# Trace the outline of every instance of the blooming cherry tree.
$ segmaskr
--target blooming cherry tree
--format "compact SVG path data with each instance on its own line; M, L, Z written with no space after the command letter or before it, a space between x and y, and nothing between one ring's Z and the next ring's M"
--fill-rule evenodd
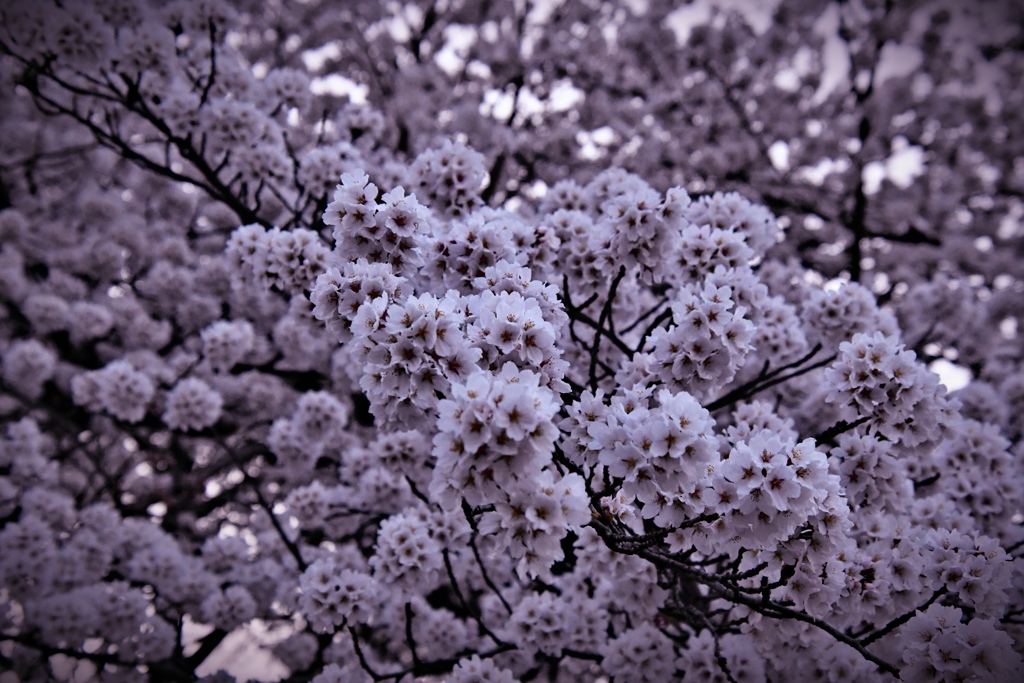
M1007 3L777 3L766 27L718 8L697 24L671 2L435 0L277 3L218 0L16 1L0 6L0 138L0 665L17 680L224 681L253 674L220 646L237 633L288 681L923 681L1018 681L1023 674L1024 414L1020 248L1024 165L1019 136L1021 52L1019 10ZM943 363L970 378L953 392L934 371ZM348 93L329 92L330 72Z

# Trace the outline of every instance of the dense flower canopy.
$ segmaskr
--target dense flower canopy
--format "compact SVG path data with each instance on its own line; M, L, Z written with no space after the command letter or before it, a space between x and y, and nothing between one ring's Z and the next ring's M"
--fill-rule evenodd
M0 668L16 680L225 681L255 676L317 683L371 681L1016 681L1024 674L1024 355L1018 326L1024 311L1024 13L1005 1L678 3L665 0L107 1L12 0L0 8ZM238 637L252 654L232 657L227 642Z

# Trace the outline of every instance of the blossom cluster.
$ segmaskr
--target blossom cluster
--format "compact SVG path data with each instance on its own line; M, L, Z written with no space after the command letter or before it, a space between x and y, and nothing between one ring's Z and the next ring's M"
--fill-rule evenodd
M840 357L826 372L831 388L826 400L840 404L842 418L852 421L867 416L870 428L886 438L912 447L937 438L944 427L950 410L944 386L939 383L936 375L926 372L915 361L915 352L905 350L896 337L876 332L872 335L857 333L850 341L839 344Z

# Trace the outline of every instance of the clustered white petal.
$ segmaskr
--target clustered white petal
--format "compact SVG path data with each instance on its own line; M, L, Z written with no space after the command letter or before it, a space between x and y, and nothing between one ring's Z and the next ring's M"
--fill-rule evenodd
M202 380L197 378L188 378L179 382L167 396L167 408L163 416L164 422L173 429L188 430L200 430L215 424L220 416L223 403L221 396Z

